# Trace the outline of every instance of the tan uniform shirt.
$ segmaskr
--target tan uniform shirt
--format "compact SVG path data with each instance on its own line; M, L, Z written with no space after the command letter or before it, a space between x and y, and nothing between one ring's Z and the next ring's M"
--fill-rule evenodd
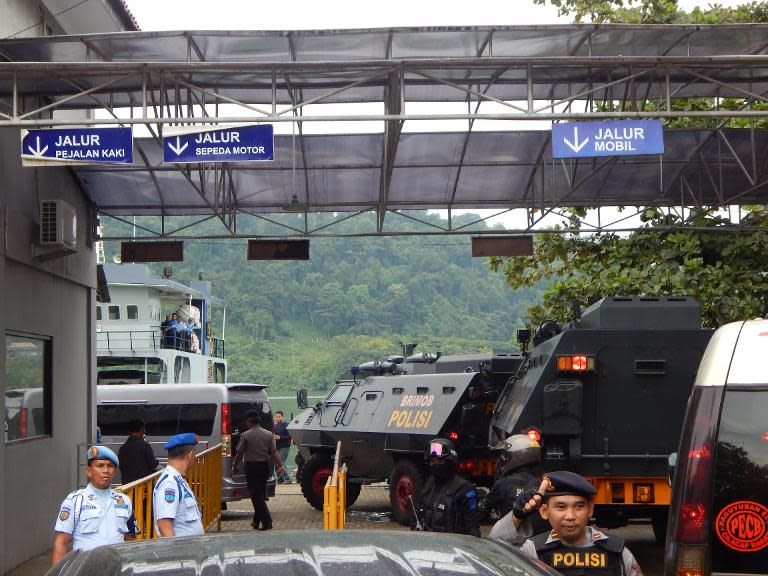
M243 458L245 462L267 462L272 451L276 450L274 438L271 432L260 427L253 427L243 433L240 439L237 450L238 454L243 454Z

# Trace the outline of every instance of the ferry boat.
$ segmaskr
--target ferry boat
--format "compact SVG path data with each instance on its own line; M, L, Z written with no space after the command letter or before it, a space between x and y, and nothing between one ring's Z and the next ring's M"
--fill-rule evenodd
M191 282L188 287L167 277L153 277L148 267L142 264L119 264L103 263L103 269L110 302L97 303L96 310L97 384L108 384L227 383L227 362L225 358L225 333L226 311L224 302L211 294L211 283L203 280ZM221 308L221 329L216 331L212 325L213 308Z

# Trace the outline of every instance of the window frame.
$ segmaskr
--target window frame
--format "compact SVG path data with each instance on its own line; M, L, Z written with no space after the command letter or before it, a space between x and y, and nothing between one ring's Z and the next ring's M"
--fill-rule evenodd
M53 336L15 330L5 330L5 347L4 351L5 369L3 376L3 394L8 391L7 385L8 353L7 337L24 338L41 342L43 353L43 384L42 388L43 404L43 433L32 436L26 436L21 438L7 439L7 434L4 440L5 445L14 445L20 443L40 440L53 437L54 433L53 426L53 397L52 393L53 383Z
M117 321L121 320L121 315L120 306L118 305L109 305L107 308L107 319L111 321ZM112 317L112 310L116 310L117 313L115 318Z
M129 320L139 320L139 306L135 304L129 304L127 305L126 306L126 319ZM131 317L131 310L135 308L135 317Z

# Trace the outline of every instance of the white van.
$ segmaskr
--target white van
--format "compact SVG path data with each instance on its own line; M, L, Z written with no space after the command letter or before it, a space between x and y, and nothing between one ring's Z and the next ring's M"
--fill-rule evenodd
M718 329L710 341L701 362L686 413L675 470L666 546L664 575L669 576L743 576L768 575L768 371L765 366L768 355L768 320L751 320L728 324Z
M231 477L231 464L241 432L245 430L245 414L251 410L261 411L263 428L272 430L273 425L271 408L264 385L241 383L222 384L169 384L97 385L97 423L102 433L102 443L117 452L129 435L129 423L133 420L142 420L145 424L145 440L150 443L158 460L165 464L167 456L163 446L169 437L181 433L193 432L200 437L199 452L219 443L223 445L222 474L222 502L249 498L244 472ZM271 477L267 486L269 495L274 495L275 478ZM118 472L115 481L120 481Z

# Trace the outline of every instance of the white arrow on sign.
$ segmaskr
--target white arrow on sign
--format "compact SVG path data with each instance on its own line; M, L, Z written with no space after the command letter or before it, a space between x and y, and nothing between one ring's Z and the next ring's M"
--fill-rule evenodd
M565 144L570 148L576 153L583 149L589 141L588 136L583 142L579 142L578 129L575 125L574 128L573 143L566 138L563 138Z
M182 147L179 137L177 135L176 140L176 146L174 146L172 142L169 142L169 147L177 156L181 155L188 146L188 142L185 142Z
M38 157L42 157L48 149L47 145L40 149L40 140L39 135L36 139L36 148L31 147L33 146L28 146L29 151L31 152L33 156Z

